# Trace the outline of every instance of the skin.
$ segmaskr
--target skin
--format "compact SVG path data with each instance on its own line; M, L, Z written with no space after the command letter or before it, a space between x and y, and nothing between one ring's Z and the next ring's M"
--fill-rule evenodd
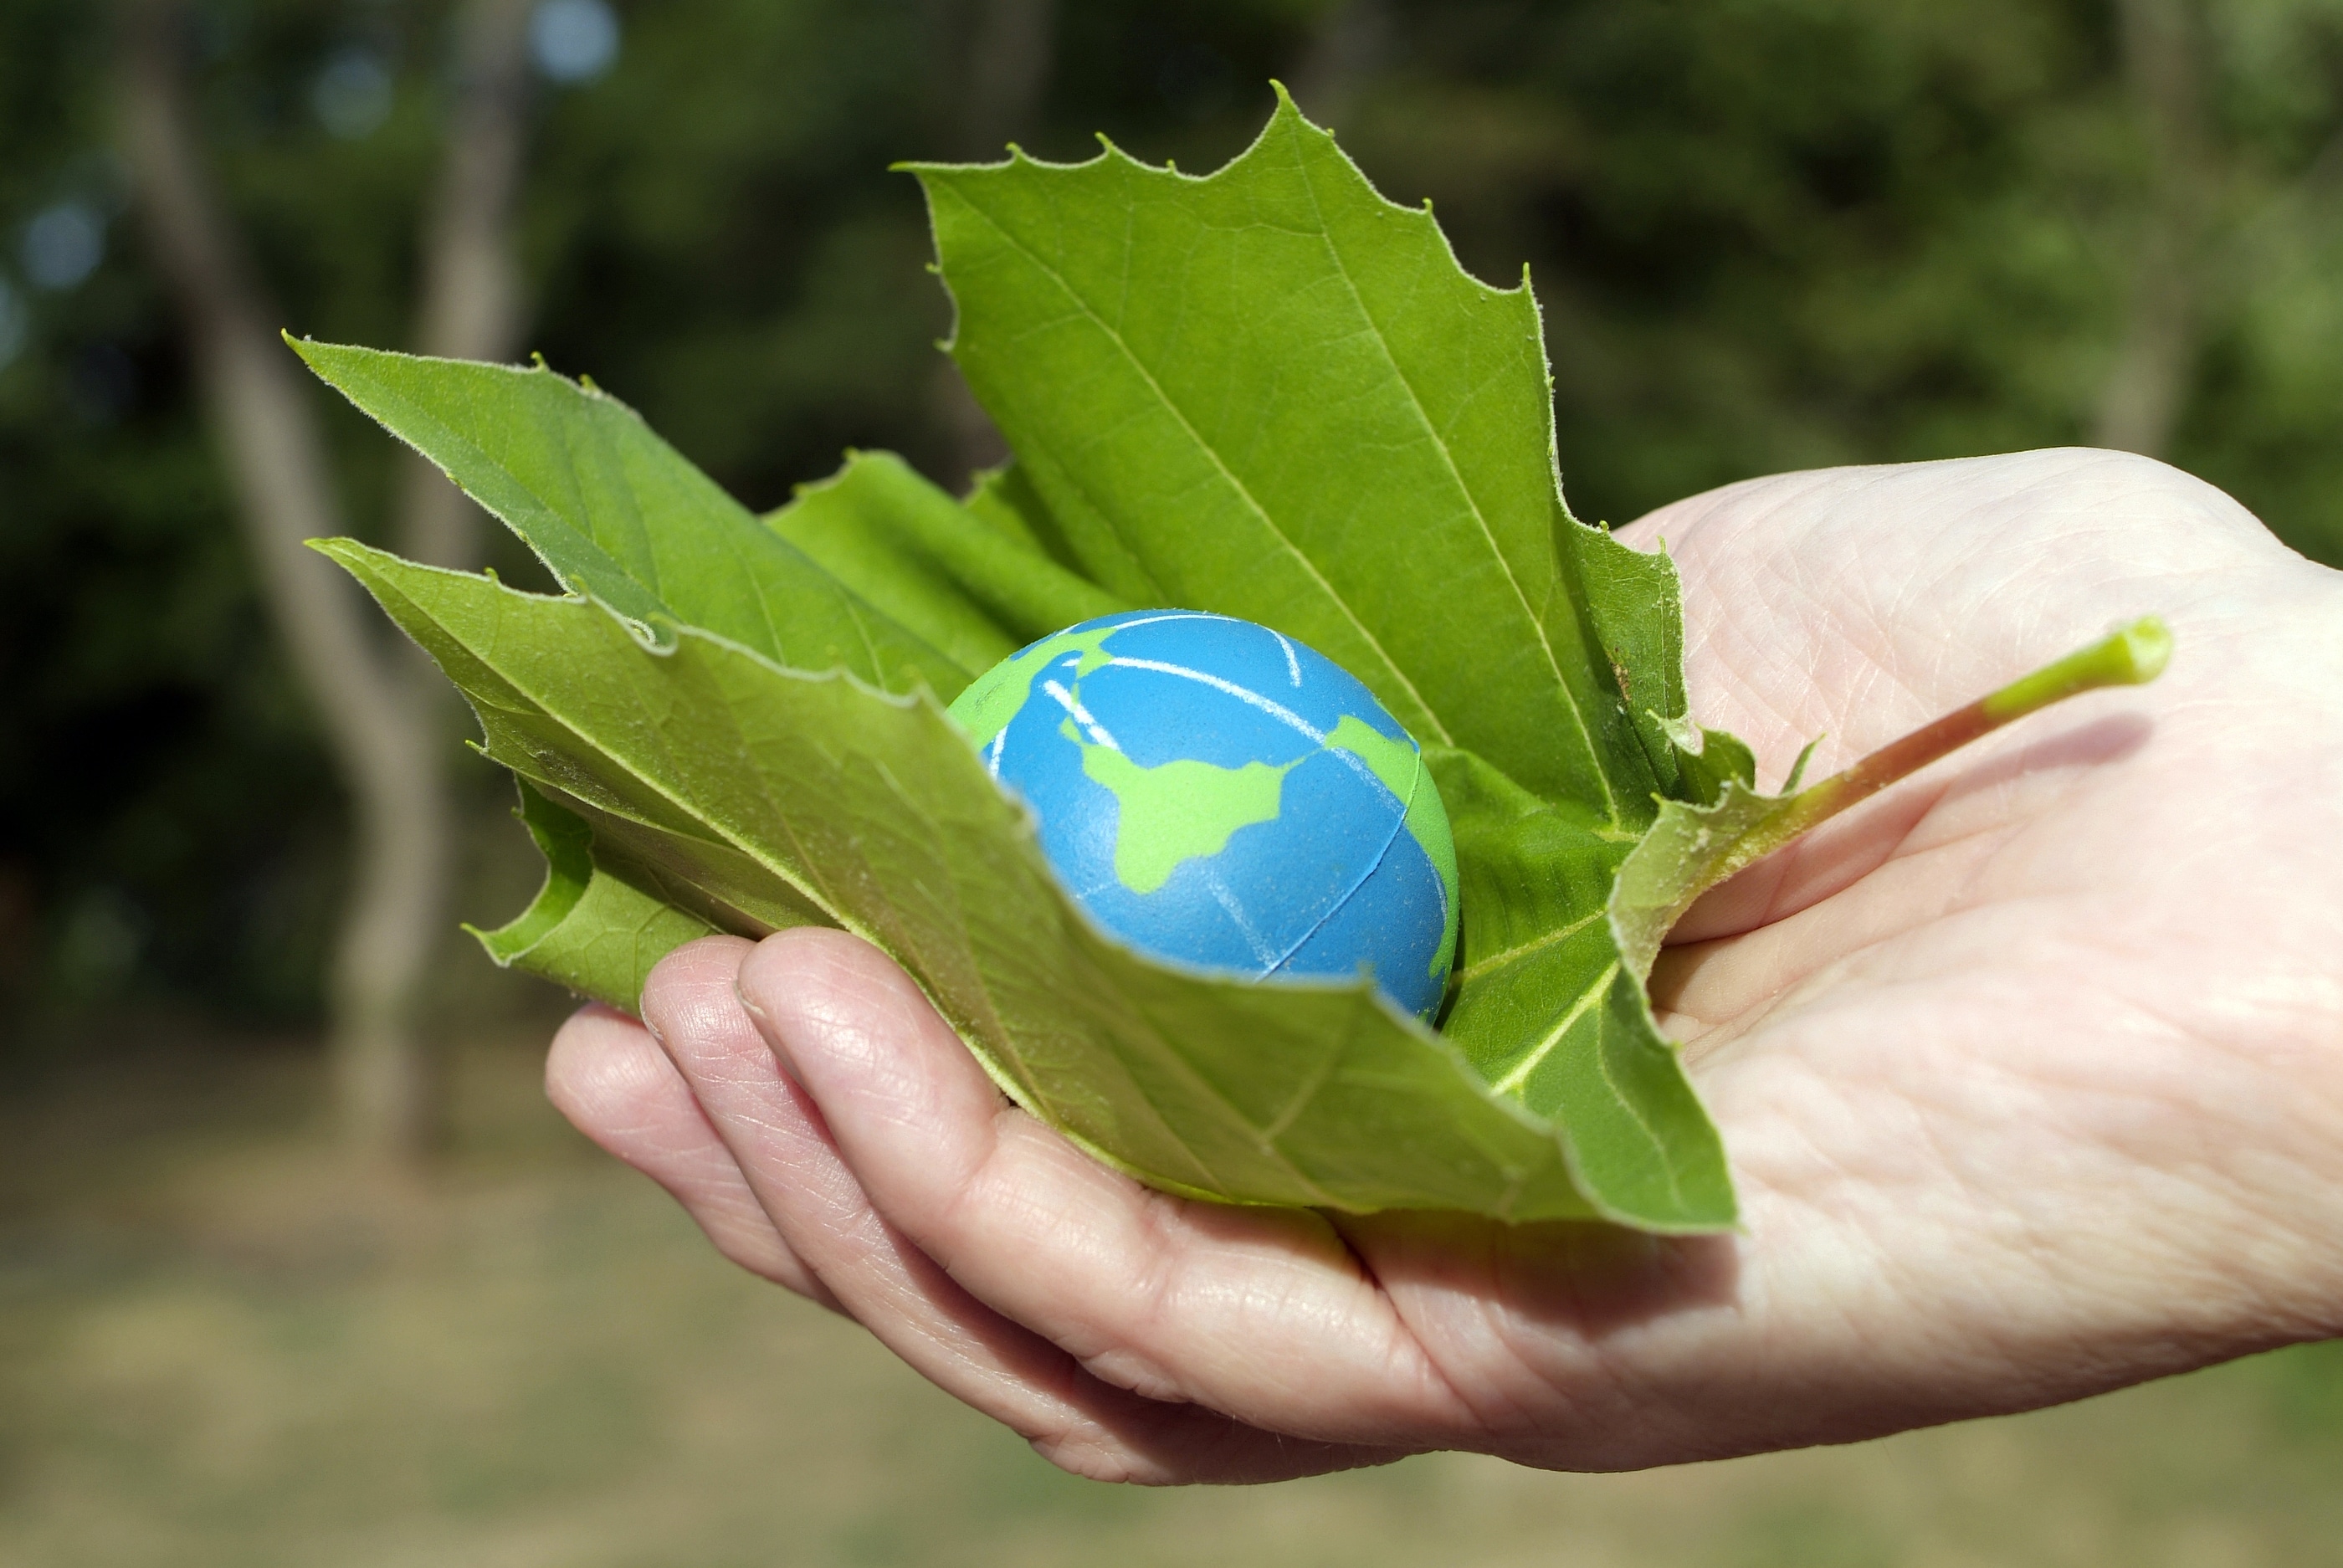
M1339 1215L1222 1208L1160 1195L1092 1162L1001 1099L901 970L856 938L823 930L697 942L666 960L646 988L643 1023L588 1007L559 1031L548 1067L551 1098L583 1131L669 1190L734 1261L857 1320L920 1372L1082 1475L1143 1483L1264 1481L1454 1448L1572 1470L1633 1468L1854 1439L2069 1400L2290 1342L2343 1334L2343 575L2304 562L2221 493L2163 466L2115 453L2065 451L1763 478L1681 501L1620 532L1641 548L1664 541L1682 570L1694 716L1749 739L1771 779L1818 732L1817 777L2133 616L2161 613L2178 648L2161 682L2083 697L1934 765L1710 893L1681 923L1653 977L1655 998L1726 1138L1746 1214L1740 1234L1667 1241L1579 1223L1509 1227L1447 1214Z

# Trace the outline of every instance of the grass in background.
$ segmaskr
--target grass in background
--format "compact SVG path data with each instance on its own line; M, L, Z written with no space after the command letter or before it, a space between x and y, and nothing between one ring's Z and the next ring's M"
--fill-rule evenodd
M318 1125L315 1065L293 1050L161 1054L57 1081L0 1108L0 1560L45 1568L443 1564L609 1568L640 1564L980 1564L1578 1565L2108 1564L2222 1568L2332 1562L2343 1555L2343 1344L2300 1349L2060 1410L1861 1445L1627 1476L1553 1476L1470 1456L1427 1456L1378 1471L1251 1490L1142 1493L1071 1481L910 1374L853 1327L729 1269L656 1190L585 1146L542 1103L535 1039L477 1046L458 1060L463 1121L437 1188L418 1202L366 1201L340 1185Z

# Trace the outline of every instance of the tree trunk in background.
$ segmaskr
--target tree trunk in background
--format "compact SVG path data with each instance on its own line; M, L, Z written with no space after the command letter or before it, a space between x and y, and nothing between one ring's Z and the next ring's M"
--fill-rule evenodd
M156 261L186 323L201 398L223 452L260 584L299 680L307 688L353 809L353 869L330 980L332 1048L340 1111L353 1150L370 1163L395 1168L416 1164L437 1129L437 1075L419 1028L418 1005L450 900L454 819L447 773L455 755L440 683L417 657L378 634L372 608L352 580L302 541L346 532L308 377L277 337L280 321L204 167L181 53L185 10L176 0L131 0L124 6L118 69L118 129L150 232ZM519 314L507 232L521 154L527 0L473 0L462 15L462 96L427 243L420 339L429 351L508 354ZM467 503L438 475L408 473L399 522L399 547L440 564L461 564L478 554L477 526Z
M2159 457L2167 452L2194 378L2202 326L2206 208L2209 187L2201 74L2205 30L2197 0L2117 0L2126 77L2153 162L2147 214L2139 236L2123 338L2101 396L2093 431L2096 444Z
M527 316L512 229L525 160L530 88L528 33L534 0L468 0L456 15L455 97L448 109L443 162L422 229L420 289L412 346L417 353L451 358L507 362L517 355ZM457 879L461 820L454 774L470 730L468 709L420 648L400 638L395 654L434 749L441 828L436 838L403 847L419 859L430 857L428 909L414 907L424 964L379 979L402 990L401 1030L379 1041L381 1060L364 1040L352 1038L344 1081L349 1121L364 1142L381 1142L411 1161L435 1141L445 1122L446 1090L442 1055L417 1025L430 952L444 936ZM404 456L392 531L393 548L410 558L458 570L483 565L485 514L428 460L410 451ZM380 1117L387 1122L379 1140L369 1130Z
M990 160L1003 156L1006 144L1031 127L1045 93L1052 62L1057 0L977 0L957 31L965 45L966 70L959 84L960 112L957 136L963 156ZM1006 459L1010 453L1005 440L970 391L956 367L948 361L938 367L931 403L950 438L960 481Z

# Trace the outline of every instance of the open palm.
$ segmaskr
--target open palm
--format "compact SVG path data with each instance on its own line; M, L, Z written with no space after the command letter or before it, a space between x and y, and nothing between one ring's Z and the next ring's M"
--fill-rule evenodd
M2131 616L2161 613L2178 642L2172 671L2154 688L2085 698L1940 763L1713 892L1678 927L1652 985L1731 1151L1746 1224L1735 1237L1658 1241L1590 1223L1511 1227L1448 1213L1349 1216L1220 1207L1157 1194L1093 1162L1003 1101L908 979L871 947L831 930L694 943L654 972L640 1024L588 1008L558 1035L548 1071L554 1100L588 1134L669 1188L735 1261L858 1319L921 1372L1081 1473L1140 1481L1262 1480L1457 1447L1574 1469L1639 1466L1836 1440L2067 1399L2288 1341L2343 1332L2343 578L2293 557L2224 496L2158 465L2099 452L1781 476L1691 498L1622 531L1682 568L1694 717L1745 737L1775 774L1816 733L1826 771Z

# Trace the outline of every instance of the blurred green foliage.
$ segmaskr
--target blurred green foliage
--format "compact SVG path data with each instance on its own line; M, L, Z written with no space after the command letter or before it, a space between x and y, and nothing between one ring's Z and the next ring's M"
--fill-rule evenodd
M1057 7L1040 101L1013 131L1038 156L1083 157L1101 130L1137 156L1206 170L1249 140L1283 76L1395 200L1433 199L1468 267L1496 281L1529 264L1547 313L1564 477L1582 516L1619 520L1697 488L1786 467L1940 457L2087 439L2115 357L2157 172L2126 79L2114 0L1087 0ZM246 1016L302 1017L314 1008L337 879L341 809L256 598L166 300L140 256L122 168L108 150L108 9L74 0L0 0L0 568L14 590L0 626L0 1019L146 995ZM539 349L615 392L756 508L831 469L847 444L893 447L950 482L982 453L931 343L948 326L914 186L886 168L895 158L991 155L969 76L979 0L643 0L619 5L621 50L606 75L541 89L521 233ZM2197 359L2169 457L2236 494L2301 549L2343 560L2343 0L2198 0L2208 182ZM212 163L293 331L389 347L407 340L418 230L448 96L448 5L382 0L210 0L197 7L201 104ZM379 528L396 453L321 391L355 527ZM70 242L95 230L101 247L82 276Z

